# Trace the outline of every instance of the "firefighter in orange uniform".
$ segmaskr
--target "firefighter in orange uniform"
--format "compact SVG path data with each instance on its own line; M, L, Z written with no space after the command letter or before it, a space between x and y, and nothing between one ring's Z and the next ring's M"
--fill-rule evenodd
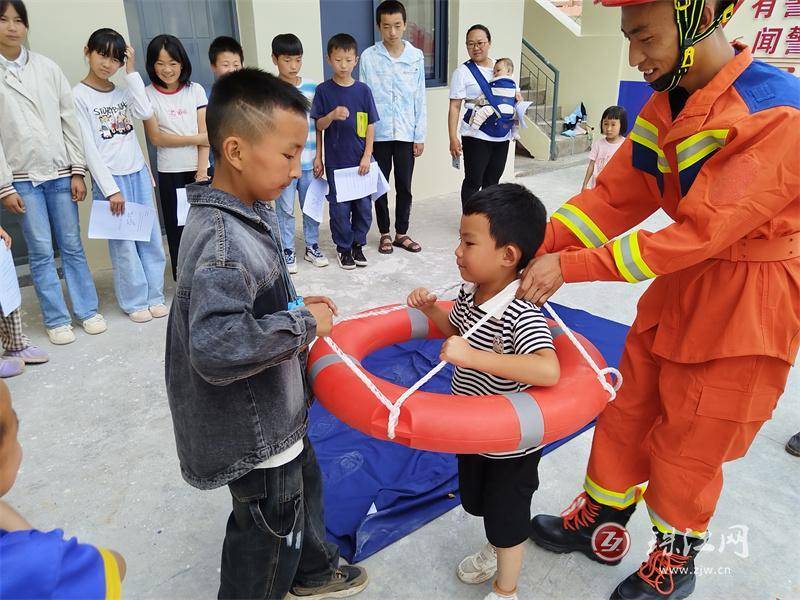
M727 42L721 28L736 10L732 0L601 0L605 6L621 6L622 30L630 44L629 59L656 92L642 109L627 140L600 175L596 187L571 199L552 215L542 253L524 272L520 295L542 304L564 282L654 280L638 303L637 316L626 341L620 369L624 377L623 388L597 421L583 492L560 517L539 515L533 519L531 538L542 547L557 552L579 551L602 563L591 547L592 533L605 522L626 523L641 498L646 504L656 532L656 546L640 569L616 586L611 599L685 598L695 590L694 559L707 536L707 528L723 486L722 464L744 456L762 424L771 417L800 346L800 85L795 77L753 59L748 48ZM632 229L661 207L675 222L657 233Z

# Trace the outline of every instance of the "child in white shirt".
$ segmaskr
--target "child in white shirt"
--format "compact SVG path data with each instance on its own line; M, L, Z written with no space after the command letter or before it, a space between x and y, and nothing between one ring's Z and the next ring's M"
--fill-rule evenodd
M126 203L135 203L155 209L153 198L153 181L134 132L133 118L148 119L154 114L142 80L135 70L134 51L117 31L103 27L91 35L84 50L89 64L89 73L73 90L77 114L83 135L86 157L93 183L93 200L109 200L111 213L123 219ZM165 259L159 221L156 214L148 241L109 240L109 250L114 271L114 287L119 306L134 322L141 323L167 315L163 287ZM126 87L118 87L109 80L124 64L126 72Z

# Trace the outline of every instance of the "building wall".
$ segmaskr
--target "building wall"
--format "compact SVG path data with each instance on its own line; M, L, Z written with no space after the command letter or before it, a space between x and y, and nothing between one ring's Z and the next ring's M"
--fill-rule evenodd
M591 2L584 2L580 28L565 23L536 0L525 0L524 25L524 37L535 47L560 71L559 102L566 116L580 101L585 104L590 125L596 126L604 109L616 103L621 61L627 62L626 43L620 32L619 9L604 8Z
M129 35L123 0L71 0L67 11L62 0L27 0L31 26L29 37L30 48L55 60L62 68L71 84L77 84L86 74L88 68L81 52L90 33L100 27L113 27L128 39ZM320 81L323 76L323 50L321 36L319 0L236 0L238 24L247 64L275 72L271 59L270 41L277 33L294 32L304 43L304 75ZM467 58L464 38L467 27L480 22L490 28L493 36L492 57L509 56L519 65L524 5L524 0L451 0L449 4L449 72ZM459 190L464 170L456 171L451 164L447 126L448 87L428 88L428 133L424 155L417 161L414 178L414 193L417 201ZM110 267L106 241L85 239L91 202L85 201L80 208L83 234L88 259L93 270ZM513 146L510 152L505 177L513 176ZM142 128L138 125L138 133L144 148Z

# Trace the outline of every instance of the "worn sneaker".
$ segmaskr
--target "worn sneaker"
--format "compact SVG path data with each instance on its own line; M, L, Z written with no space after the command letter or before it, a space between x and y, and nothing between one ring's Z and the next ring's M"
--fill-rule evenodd
M359 267L365 267L369 265L368 261L363 252L363 246L359 244L353 244L352 252L355 264Z
M495 591L492 591L484 597L484 600L518 600L518 596L516 592L515 592L510 595L503 595Z
M329 262L327 258L316 243L306 247L304 258L307 261L312 263L316 267L324 267L328 266Z
M343 253L337 253L338 262L341 268L347 270L352 270L356 268L356 263L351 252L345 252Z
M55 345L65 345L74 342L76 338L72 330L72 325L68 324L47 329L47 334L51 343Z
M19 358L4 358L0 358L0 378L7 378L19 375L25 371L25 362Z
M169 313L169 309L164 303L150 306L148 310L153 318L161 318L166 317Z
M149 310L143 309L144 310L134 311L128 315L131 320L135 323L144 323L152 321L153 317Z
M488 543L480 551L463 559L457 568L457 574L459 579L463 582L469 584L480 584L485 582L492 578L496 573L497 569L497 557L495 547Z
M30 345L23 349L15 351L5 351L2 358L17 358L22 360L27 364L41 364L49 361L49 356L45 351L34 345Z
M284 258L288 273L295 274L299 271L296 263L296 257L293 251L288 249L284 249Z
M105 332L107 329L107 322L101 314L98 313L81 323L81 324L86 334L95 335Z
M350 565L342 565L335 572L330 582L321 586L316 587L294 586L286 597L286 600L294 600L298 599L309 600L316 600L345 598L358 594L366 588L368 583L367 571L362 567Z

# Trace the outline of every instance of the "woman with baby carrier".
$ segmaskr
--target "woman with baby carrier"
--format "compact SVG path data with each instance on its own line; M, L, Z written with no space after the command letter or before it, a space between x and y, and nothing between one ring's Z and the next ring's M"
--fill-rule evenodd
M513 133L509 120L502 118L487 118L478 129L470 127L470 119L478 98L483 95L489 100L494 98L488 85L493 76L494 60L489 57L491 45L491 34L487 27L479 24L469 28L466 35L466 43L469 59L455 70L451 80L448 124L450 140L450 151L454 166L458 166L463 152L465 175L461 190L462 205L478 190L498 183L505 166L509 143ZM461 119L462 102L467 110Z

